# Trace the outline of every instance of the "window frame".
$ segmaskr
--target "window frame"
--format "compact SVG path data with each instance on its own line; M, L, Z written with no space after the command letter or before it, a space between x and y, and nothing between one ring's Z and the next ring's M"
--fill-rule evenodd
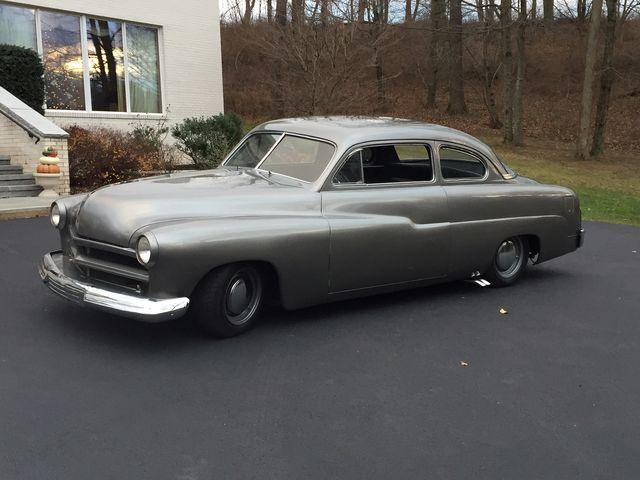
M401 140L393 140L373 141L357 144L349 148L340 158L326 179L323 190L352 190L376 188L398 188L436 185L438 181L439 163L436 169L436 159L434 154L435 148L435 144L433 141L421 139L403 139ZM390 145L403 145L401 144L418 145L422 145L426 147L429 152L432 168L432 179L406 182L366 183L334 183L333 179L352 154L359 150L370 147Z
M80 34L81 54L83 66L83 85L85 109L81 110L59 109L51 109L46 107L46 94L44 108L45 114L50 116L67 117L106 118L124 118L133 119L141 117L148 118L164 118L167 114L165 91L164 42L162 26L127 20L99 15L85 14L72 11L17 4L0 1L4 5L15 6L20 8L31 9L35 10L36 49L39 56L43 60L43 49L41 13L47 11L77 17L80 24ZM122 24L123 61L125 88L125 103L126 111L93 110L91 98L89 63L89 55L87 41L87 22L88 18L116 22ZM158 63L160 112L135 112L131 111L128 64L127 25L135 25L155 29L158 48Z
M490 168L489 163L482 154L468 147L448 142L437 142L438 173L444 184L467 183L483 183L489 178L490 172ZM477 159L484 166L485 170L483 177L479 178L456 178L448 179L444 177L442 170L442 166L440 152L441 148L448 148L460 151Z

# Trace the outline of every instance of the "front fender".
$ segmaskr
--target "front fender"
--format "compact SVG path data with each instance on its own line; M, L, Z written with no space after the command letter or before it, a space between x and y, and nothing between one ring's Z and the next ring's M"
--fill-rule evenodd
M158 296L190 296L198 283L207 273L216 268L231 263L249 261L257 261L270 263L277 273L283 306L287 308L298 308L326 301L328 292L329 244L329 227L325 218L314 216L271 216L267 217L237 217L218 219L199 219L147 228L142 231L152 231L158 242L158 257L150 271L149 292Z

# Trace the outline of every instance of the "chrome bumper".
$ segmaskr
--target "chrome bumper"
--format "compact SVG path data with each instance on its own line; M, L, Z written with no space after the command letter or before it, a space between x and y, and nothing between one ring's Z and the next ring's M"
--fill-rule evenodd
M62 264L62 251L56 251L45 255L39 265L39 273L41 278L51 291L66 299L81 305L88 305L115 314L149 322L159 322L182 316L187 310L189 303L189 299L184 297L165 299L154 299L125 294L97 287L72 278L63 273Z

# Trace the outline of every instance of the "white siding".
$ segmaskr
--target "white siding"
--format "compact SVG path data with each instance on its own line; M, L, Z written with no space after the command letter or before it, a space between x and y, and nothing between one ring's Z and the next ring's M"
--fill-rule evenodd
M161 59L164 107L169 109L167 119L169 124L174 124L187 117L216 114L223 111L223 92L218 2L214 0L182 0L178 1L160 0L24 0L17 2L8 2L75 13L148 24L161 27L159 38ZM127 130L132 122L145 121L157 122L160 115L100 113L74 113L61 111L53 113L48 112L46 116L62 127L72 124L83 126L101 125Z

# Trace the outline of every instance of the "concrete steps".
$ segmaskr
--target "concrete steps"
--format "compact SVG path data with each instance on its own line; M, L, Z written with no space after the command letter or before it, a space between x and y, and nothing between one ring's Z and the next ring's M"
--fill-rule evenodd
M6 156L0 156L0 198L27 197L35 197L42 191L42 187L35 184L35 178L30 174L24 174L22 166L10 164L10 157Z

